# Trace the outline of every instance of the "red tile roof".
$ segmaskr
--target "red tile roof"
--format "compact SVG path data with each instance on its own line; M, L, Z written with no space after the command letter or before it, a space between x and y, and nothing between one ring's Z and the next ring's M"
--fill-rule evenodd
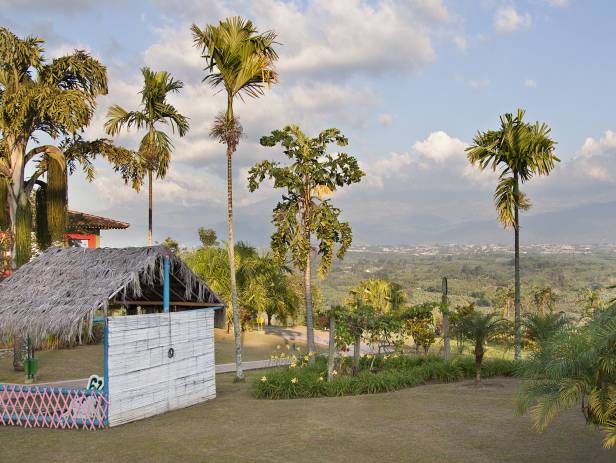
M90 214L68 210L68 226L69 230L85 230L83 229L96 230L125 229L129 227L129 223Z

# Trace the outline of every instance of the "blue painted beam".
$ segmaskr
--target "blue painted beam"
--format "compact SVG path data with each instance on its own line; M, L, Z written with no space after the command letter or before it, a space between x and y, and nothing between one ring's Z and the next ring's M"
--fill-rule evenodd
M163 312L168 313L170 309L170 264L169 257L165 255L164 260L164 270L163 293Z

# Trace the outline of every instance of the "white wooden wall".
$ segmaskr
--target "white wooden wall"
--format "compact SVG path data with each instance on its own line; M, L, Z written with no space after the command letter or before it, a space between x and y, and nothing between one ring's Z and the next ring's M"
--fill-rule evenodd
M202 309L175 313L109 317L108 348L109 425L114 426L195 404L215 397L214 314L212 309ZM174 358L168 358L168 351L171 346L175 352Z

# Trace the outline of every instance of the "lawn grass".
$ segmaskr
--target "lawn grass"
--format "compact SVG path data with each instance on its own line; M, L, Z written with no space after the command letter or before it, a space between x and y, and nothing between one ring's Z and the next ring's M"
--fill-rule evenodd
M247 384L233 384L233 375L217 375L218 398L206 403L104 431L84 432L13 428L0 428L0 461L8 463L29 461L68 462L91 461L93 457L102 458L108 463L127 462L205 461L210 462L374 462L521 462L612 462L616 460L616 451L603 451L601 432L587 425L577 409L561 415L545 433L540 434L531 430L529 417L515 416L511 402L517 380L508 378L487 379L483 387L476 388L468 381L445 384L433 384L389 393L358 396L268 401L252 398L249 384L260 372L249 372Z
M87 345L69 349L54 350L37 352L36 356L39 362L39 371L36 382L47 382L86 378L93 374L103 375L103 345ZM279 328L262 332L248 332L243 335L243 359L247 361L267 359L276 349L276 345L283 345L287 342L295 342L298 347L305 348L305 343L294 341L298 333L292 329ZM217 364L230 363L234 362L235 356L233 333L227 334L225 330L215 329L215 352ZM0 383L20 383L24 381L24 372L14 372L12 366L12 356L0 357Z

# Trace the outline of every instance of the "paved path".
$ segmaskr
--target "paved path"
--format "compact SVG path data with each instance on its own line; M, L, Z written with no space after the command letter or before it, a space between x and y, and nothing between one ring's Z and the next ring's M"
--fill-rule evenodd
M275 333L283 339L290 342L298 342L307 343L306 326L296 326L294 327L265 327L265 333ZM247 361L243 362L243 369L247 371L285 365L291 363L287 360L259 360L255 361ZM31 386L79 387L86 387L88 379L81 379L61 381L46 383L34 384ZM314 330L315 344L322 346L328 346L329 340L329 331ZM235 363L227 363L225 364L216 364L216 374L223 373L235 372ZM361 352L366 353L374 352L369 345L361 344ZM339 352L338 355L350 356L354 355L352 346L348 352Z

